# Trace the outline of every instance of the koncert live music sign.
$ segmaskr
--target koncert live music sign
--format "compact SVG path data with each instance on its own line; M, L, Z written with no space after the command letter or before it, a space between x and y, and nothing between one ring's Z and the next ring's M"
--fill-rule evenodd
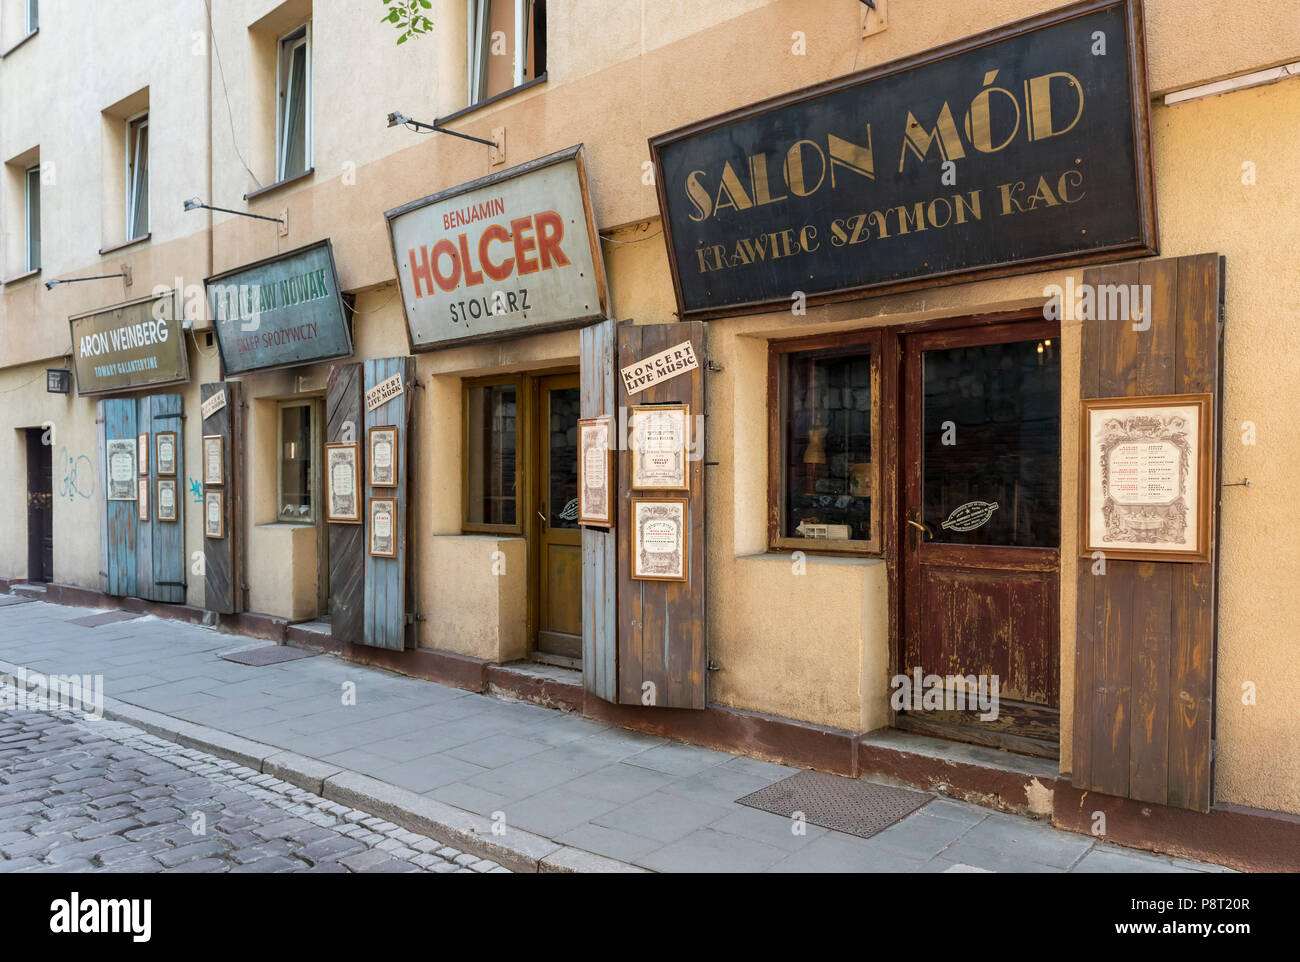
M652 138L660 205L682 317L709 317L790 305L1157 252L1147 113L1148 98L1140 5L1134 0L1090 0L913 57L769 100Z

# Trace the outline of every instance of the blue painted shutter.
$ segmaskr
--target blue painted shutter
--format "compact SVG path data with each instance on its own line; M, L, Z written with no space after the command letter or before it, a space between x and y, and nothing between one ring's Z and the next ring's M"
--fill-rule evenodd
M397 427L398 484L394 487L372 488L365 476L365 594L363 644L392 649L414 647L415 637L413 617L408 626L407 599L411 596L408 567L408 479L411 475L409 454L410 416L413 393L414 359L407 357L369 359L364 362L364 390L368 391L395 374L402 375L403 392L374 410L365 412L362 442L368 448L368 435L370 427L390 425ZM370 502L375 497L395 499L396 513L394 523L397 554L394 558L376 557L369 554L370 534ZM368 449L362 462L369 461Z

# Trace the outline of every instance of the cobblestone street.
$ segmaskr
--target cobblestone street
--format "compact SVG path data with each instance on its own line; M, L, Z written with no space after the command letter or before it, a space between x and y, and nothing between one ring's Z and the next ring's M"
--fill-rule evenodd
M165 740L116 721L86 719L77 712L0 711L0 872L507 872L494 862L465 854L376 817L327 800L268 775Z

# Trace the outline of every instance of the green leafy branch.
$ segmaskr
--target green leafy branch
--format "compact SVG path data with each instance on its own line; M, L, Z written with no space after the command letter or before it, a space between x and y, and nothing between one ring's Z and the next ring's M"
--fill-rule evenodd
M389 9L380 22L392 23L401 33L396 42L399 45L407 41L410 37L431 32L434 24L422 11L433 9L430 0L383 0L384 5Z

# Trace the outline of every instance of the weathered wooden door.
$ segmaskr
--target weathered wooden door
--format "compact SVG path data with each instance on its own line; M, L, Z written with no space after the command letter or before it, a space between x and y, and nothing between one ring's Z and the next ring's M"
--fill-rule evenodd
M367 463L372 460L368 444L373 428L394 428L397 441L384 456L397 459L391 484L373 485L373 470L367 470L365 519L366 553L364 559L364 613L360 643L398 650L416 645L414 612L407 608L413 598L409 543L410 506L408 488L411 469L412 402L415 361L408 356L365 360L363 367L363 390L369 392L391 381L395 386L382 393L387 399L372 409L363 404Z
M577 660L582 656L582 560L581 531L577 521L577 421L580 414L580 392L578 374L563 374L539 378L536 407L539 468L535 476L538 488L532 500L537 507L533 524L538 546L538 628L535 650L542 655Z
M137 401L133 398L114 398L100 401L96 407L99 438L100 489L102 493L100 536L100 588L104 593L115 596L137 596L137 567L136 554L138 527L134 495L136 483ZM114 442L131 442L125 446Z
M208 490L221 490L220 538L204 535L204 605L209 610L226 614L244 611L247 594L242 574L243 414L242 384L239 380L200 384L200 399L209 412L200 420L204 446L200 449L206 452L206 438L220 438L222 485L204 485L199 494L201 499ZM206 476L206 466L201 462L197 473L200 480Z
M919 333L905 337L903 357L901 512L903 607L900 672L920 674L922 685L913 685L897 719L898 726L1039 755L1059 754L1060 359L1058 323L1039 321ZM942 689L926 684L925 675L942 677ZM924 702L927 689L943 699ZM996 692L996 718L990 709ZM979 705L980 685L986 700Z
M28 488L27 498L28 552L28 581L44 583L53 580L52 471L51 445L44 441L46 430L41 428L26 429L27 476Z

